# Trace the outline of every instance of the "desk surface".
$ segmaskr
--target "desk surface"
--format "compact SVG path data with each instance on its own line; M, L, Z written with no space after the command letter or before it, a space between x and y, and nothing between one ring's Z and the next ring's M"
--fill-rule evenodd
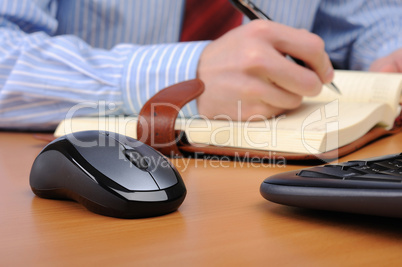
M0 266L45 265L49 266L97 263L137 266L148 265L223 265L264 264L308 266L329 266L375 264L387 265L401 261L402 243L401 220L395 219L325 212L317 212L282 206L264 200L259 193L259 187L264 178L282 171L300 168L294 165L281 166L264 164L242 164L238 162L223 162L186 159L174 162L181 173L188 190L187 197L178 211L161 217L131 220L111 218L91 213L75 202L50 200L38 198L31 192L28 180L31 164L45 143L34 138L32 134L0 132L0 174L2 185L0 189L0 262ZM346 160L402 152L402 133L378 141L342 159Z

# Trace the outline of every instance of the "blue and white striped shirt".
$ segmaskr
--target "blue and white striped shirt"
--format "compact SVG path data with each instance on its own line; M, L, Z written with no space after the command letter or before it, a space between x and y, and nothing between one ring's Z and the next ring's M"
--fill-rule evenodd
M0 0L0 128L29 129L51 129L73 109L75 115L95 115L103 108L104 114L137 114L143 105L153 94L172 84L195 78L198 58L209 41L178 43L185 0ZM334 64L339 68L366 69L374 59L386 55L402 46L402 0L392 0L254 0L255 4L277 21L294 27L307 29L320 35L326 42L326 48ZM195 101L183 108L185 115L197 114Z

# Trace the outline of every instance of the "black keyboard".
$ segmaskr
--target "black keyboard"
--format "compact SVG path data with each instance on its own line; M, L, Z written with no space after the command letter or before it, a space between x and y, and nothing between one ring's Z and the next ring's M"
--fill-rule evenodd
M278 174L265 179L260 188L261 195L268 200L281 204L305 208L328 210L384 216L395 217L402 217L402 153L361 160L354 160L342 163L319 166L293 171Z

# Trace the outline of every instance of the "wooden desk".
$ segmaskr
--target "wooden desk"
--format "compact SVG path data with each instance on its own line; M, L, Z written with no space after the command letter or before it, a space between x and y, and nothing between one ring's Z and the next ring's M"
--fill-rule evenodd
M132 220L111 218L91 213L75 202L48 200L35 197L29 186L29 175L31 164L45 143L36 139L30 134L0 132L0 175L1 179L0 194L0 266L69 266L89 264L140 266L147 265L170 266L218 265L223 266L242 265L303 266L336 266L395 265L401 263L402 241L402 220L324 212L316 212L287 207L268 202L260 196L259 187L264 178L276 173L301 167L288 165L284 168L261 164L243 165L237 162L225 162L190 160L175 162L185 181L188 191L188 196L178 211L162 217ZM402 134L382 139L341 160L402 152Z

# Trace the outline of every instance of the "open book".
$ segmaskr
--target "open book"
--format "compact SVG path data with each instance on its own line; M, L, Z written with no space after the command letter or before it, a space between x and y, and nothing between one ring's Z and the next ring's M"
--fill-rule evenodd
M280 116L269 118L259 121L236 122L220 115L218 120L208 120L201 117L193 118L177 118L175 126L176 130L184 131L189 142L194 145L210 145L241 148L257 150L312 154L317 154L333 150L348 144L362 137L373 127L382 127L388 130L392 128L395 120L400 112L399 103L402 87L402 74L360 72L356 71L336 71L334 82L343 94L339 95L324 87L320 95L312 98L305 98L301 106ZM85 130L105 130L115 132L136 138L137 117L133 116L128 117L120 116L108 116L106 117L86 117L67 119L60 123L55 133L56 137L73 132Z

